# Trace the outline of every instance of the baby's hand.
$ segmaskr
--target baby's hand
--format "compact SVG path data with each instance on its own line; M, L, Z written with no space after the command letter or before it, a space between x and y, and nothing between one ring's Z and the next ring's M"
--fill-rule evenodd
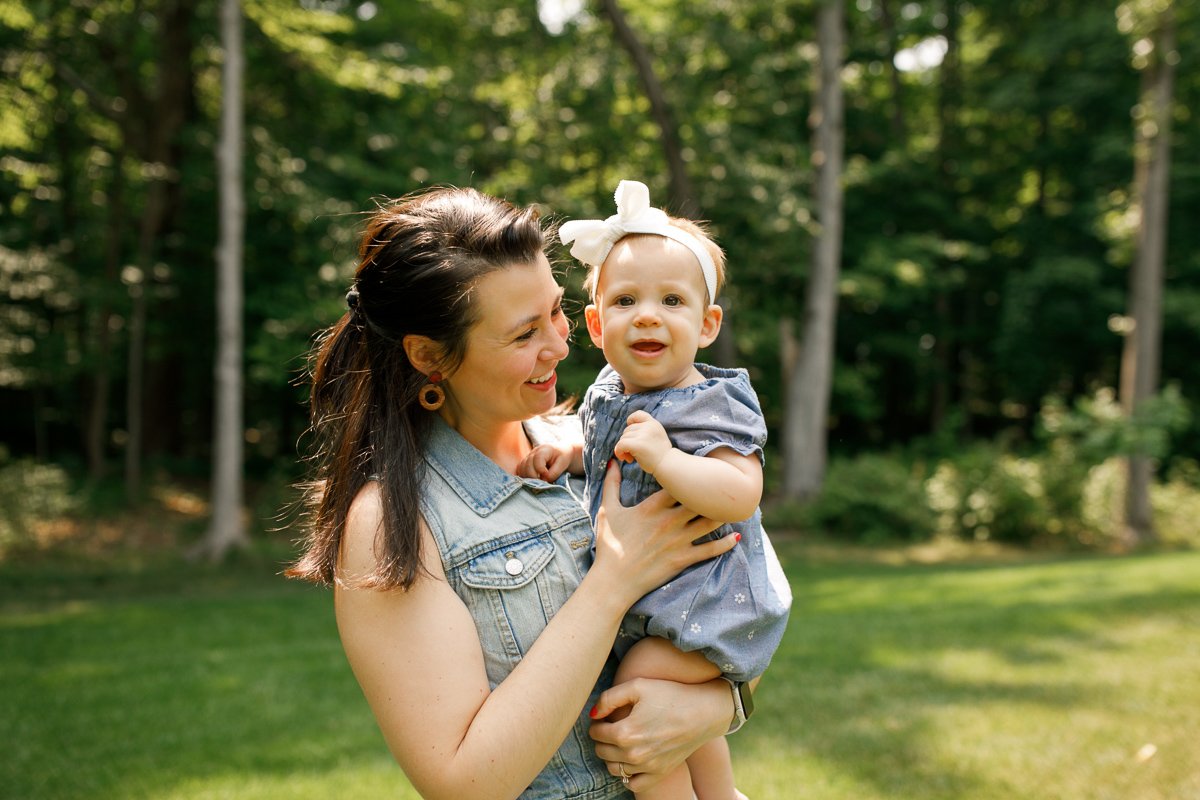
M627 420L627 427L613 449L615 457L626 462L636 460L646 473L653 475L672 446L664 427L647 412L639 410L632 413Z
M562 449L553 445L546 444L536 446L518 465L516 474L520 477L541 479L547 482L554 482L565 471L569 468L572 456L572 451Z

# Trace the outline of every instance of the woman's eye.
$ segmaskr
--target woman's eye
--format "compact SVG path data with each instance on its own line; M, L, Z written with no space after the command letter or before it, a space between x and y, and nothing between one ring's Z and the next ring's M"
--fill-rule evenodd
M516 339L516 341L520 342L532 340L537 331L536 327L520 335Z

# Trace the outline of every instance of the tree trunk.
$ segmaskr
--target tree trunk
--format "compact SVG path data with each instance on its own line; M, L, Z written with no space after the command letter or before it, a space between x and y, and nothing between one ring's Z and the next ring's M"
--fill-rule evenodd
M106 296L100 303L94 323L93 357L96 366L92 376L85 437L89 481L95 483L103 478L107 467L105 456L110 402L112 337L111 320L112 308ZM112 180L108 193L108 222L106 230L104 279L105 285L115 285L119 279L122 245L122 232L126 224L124 164L126 155L123 147L118 147L112 155L114 164Z
M243 473L242 364L242 309L243 305L242 264L244 227L243 156L243 80L242 21L240 0L223 0L221 7L221 36L223 49L221 137L218 144L219 208L220 229L217 256L217 349L214 372L215 382L213 477L211 527L192 554L219 561L233 547L245 547L248 541L242 517Z
M602 0L601 7L613 26L618 42L631 57L644 91L651 105L651 113L660 130L660 139L668 166L671 209L680 216L693 217L700 211L686 170L673 109L653 68L650 55L628 23L616 0Z
M840 270L843 220L843 194L841 179L844 142L842 70L845 37L843 0L826 0L818 10L818 38L820 57L820 79L813 116L816 124L813 158L817 168L816 205L820 228L814 249L802 323L802 338L790 365L786 365L783 492L786 498L804 501L818 494L823 483L827 459L827 417L831 390L836 327L837 289ZM785 340L785 353L793 347Z
M142 470L143 388L145 329L146 313L145 296L147 277L146 260L139 258L140 270L137 283L130 286L131 310L128 331L126 398L126 436L124 460L124 477L126 501L131 505L138 504L141 494Z
M601 7L613 26L617 40L633 61L640 83L651 105L652 115L660 130L660 141L668 168L669 184L669 210L681 217L697 218L701 210L686 169L673 108L667 98L661 82L654 70L650 55L631 27L616 0L602 0ZM737 363L736 349L731 327L726 326L711 346L711 359L716 365L731 366ZM727 298L713 298L727 309Z
M152 93L142 92L131 75L118 74L129 110L121 116L124 137L143 161L143 171L147 176L145 204L140 218L135 263L140 274L137 283L130 286L131 304L127 398L128 435L125 463L126 497L136 503L141 496L144 412L145 341L149 296L153 281L153 268L158 256L158 245L172 215L172 187L177 184L181 152L177 140L186 122L192 90L190 21L193 11L192 4L184 0L164 0L158 11L158 22L161 39L159 62L160 77Z
M1130 273L1130 315L1134 323L1124 342L1121 370L1121 399L1127 415L1134 416L1142 403L1153 396L1158 390L1161 350L1162 302L1168 207L1168 184L1170 160L1170 110L1173 99L1176 36L1172 10L1169 4L1158 16L1153 61L1143 71L1141 101L1145 113L1135 119L1135 194L1141 210L1135 259ZM1135 545L1151 541L1156 537L1149 495L1154 465L1146 455L1131 454L1128 460L1124 529L1128 544Z
M963 435L969 430L971 422L970 386L962 371L970 359L961 338L954 335L961 327L955 324L954 311L962 306L954 285L954 265L944 258L937 261L941 276L936 288L933 308L935 337L933 353L934 364L929 423L931 432L937 433L945 424L953 399L953 386L958 385L962 411L961 422ZM961 75L959 57L957 0L945 0L944 5L946 21L944 29L947 49L940 68L941 80L938 101L939 136L937 153L940 190L955 211L959 208L955 176L957 169L957 119L961 98ZM953 238L957 233L951 220L941 228L942 239Z
M897 53L898 37L894 16L891 7L892 0L880 0L879 5L882 26L884 31L887 49L888 72L892 95L891 131L896 141L893 145L903 150L906 133L903 99L903 87L899 70L896 66L895 59Z

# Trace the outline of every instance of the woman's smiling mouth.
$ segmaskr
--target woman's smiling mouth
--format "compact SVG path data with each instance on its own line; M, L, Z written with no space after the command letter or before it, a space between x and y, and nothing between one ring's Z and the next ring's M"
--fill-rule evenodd
M555 385L556 372L553 370L543 376L531 379L525 383L535 389L541 390L552 389Z

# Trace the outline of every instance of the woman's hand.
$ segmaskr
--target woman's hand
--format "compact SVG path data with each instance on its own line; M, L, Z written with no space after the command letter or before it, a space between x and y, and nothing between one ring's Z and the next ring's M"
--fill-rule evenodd
M591 571L616 569L621 590L627 592L629 605L650 591L665 583L688 566L720 555L734 547L741 536L730 536L696 545L691 542L719 527L721 523L701 517L679 504L664 491L656 492L634 507L622 507L619 494L620 471L615 461L610 461L604 479L601 507L595 522L596 557Z
M596 755L610 765L611 774L620 774L618 764L624 765L625 773L632 776L628 787L635 792L641 792L657 784L703 744L727 731L734 713L732 696L727 682L719 679L702 684L692 685L660 680L638 678L614 686L601 695L592 715L599 721L592 724L589 735L596 741ZM629 716L614 723L603 720L623 706L629 708Z

